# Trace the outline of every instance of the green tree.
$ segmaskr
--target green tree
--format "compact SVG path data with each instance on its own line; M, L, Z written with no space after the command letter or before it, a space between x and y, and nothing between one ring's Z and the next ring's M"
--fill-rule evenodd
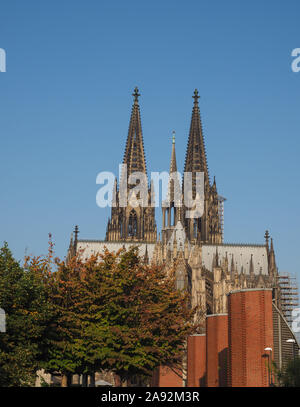
M84 366L84 358L82 353L76 351L75 345L80 339L82 335L82 329L79 315L82 310L77 304L84 298L82 293L83 283L81 275L85 265L78 257L74 257L68 264L56 259L57 270L53 272L47 281L47 292L48 300L51 305L53 319L46 339L46 350L44 360L41 365L48 373L60 372L62 375L62 386L67 386L71 375L76 373L80 374L85 373Z
M129 380L136 375L150 377L154 369L161 364L175 367L181 363L185 340L196 328L193 323L194 310L190 309L187 294L175 289L174 275L167 276L161 268L144 265L138 255L137 249L133 248L128 251L122 250L115 254L106 251L103 256L93 256L83 261L79 255L67 262L58 262L58 270L54 273L51 283L51 300L58 312L58 317L53 338L49 346L48 370L59 370L66 376L73 373L91 374L102 369L115 372L123 381Z
M0 250L0 306L5 310L6 316L6 332L0 334L0 386L29 386L34 384L36 373L43 355L43 339L46 335L49 323L49 307L46 300L44 280L45 276L41 261L38 259L34 259L30 267L21 267L19 263L14 259L11 252L8 247L7 242Z
M134 375L150 377L154 369L160 365L169 366L173 368L180 367L184 350L185 341L188 335L193 334L196 328L193 323L194 310L189 308L189 298L186 292L175 290L175 280L174 275L166 275L163 268L143 265L137 253L137 249L133 248L127 252L123 251L114 257L110 253L106 252L103 258L104 262L103 267L109 270L108 277L111 295L102 316L107 325L106 355L104 359L105 367L113 371L120 376L121 380L130 380Z

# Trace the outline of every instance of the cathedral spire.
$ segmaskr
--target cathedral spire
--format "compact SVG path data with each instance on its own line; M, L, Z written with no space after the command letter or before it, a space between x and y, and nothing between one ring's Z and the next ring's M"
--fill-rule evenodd
M204 172L205 183L209 182L209 175L206 156L204 139L198 101L200 97L197 89L195 89L193 99L194 97L194 104L192 114L188 143L186 154L184 171L193 173L198 172Z
M231 273L233 276L235 268L234 260L234 256L232 253L231 264Z
M144 264L149 264L149 258L147 245L146 245L144 257Z
M177 174L177 163L176 159L175 142L175 131L173 131L172 134L172 149L170 165L170 169L169 173L170 177L168 187L168 199L171 205L174 206L174 202L177 197L177 200L180 199L181 195L180 181Z
M273 242L273 238L271 238L270 252L274 252Z
M172 228L176 226L178 221L181 220L181 198L182 200L181 191L180 178L177 171L176 155L175 148L175 131L173 131L172 142L172 151L171 156L169 176L167 193L166 200L162 203L163 221L163 241L165 242L170 239L170 233L172 233Z
M156 236L155 208L151 205L154 201L154 191L152 183L150 190L147 185L148 191L146 197L139 189L139 183L143 182L143 187L147 181L146 164L144 150L142 130L139 103L139 92L136 86L132 95L134 99L132 107L126 146L124 155L123 164L127 166L127 181L125 175L125 169L121 170L119 188L118 190L117 182L114 183L113 198L114 205L111 209L111 219L108 221L106 239L109 241L125 241L136 242L140 241L145 242L156 242ZM130 175L137 172L142 173L145 177L138 176L135 181L129 183L128 179Z
M185 229L189 240L197 240L201 242L216 243L222 243L222 234L221 219L219 213L219 200L215 180L212 186L210 186L209 174L207 162L203 132L198 102L199 96L197 88L194 92L194 104L193 108L184 168L183 188L184 204L183 213ZM204 197L199 196L200 192L196 190L198 182L198 177L202 172L204 176L204 185L199 187L203 187ZM193 208L192 217L189 202L191 201ZM196 198L200 198L200 206L196 203ZM201 211L197 211L201 206ZM199 212L202 213L200 217Z
M175 131L173 131L172 134L172 151L171 156L170 169L170 173L175 172L177 172L176 152L175 151Z
M275 274L277 269L276 264L274 248L273 244L273 240L271 237L270 252L269 250L268 261L268 268L269 274Z
M265 238L265 244L267 249L267 253L269 253L269 241L270 235L268 230L267 229L264 236Z
M129 126L128 134L125 151L124 155L123 164L127 164L127 172L128 176L134 172L141 172L146 174L146 164L144 150L142 130L139 103L138 99L140 95L137 86L132 95L134 98Z
M253 254L251 254L250 263L249 269L249 273L251 276L254 275L254 269L253 258Z
M76 252L74 248L73 237L73 233L71 233L70 242L68 251L67 256L67 261L69 261L74 255L75 257Z
M77 248L78 238L79 230L78 225L76 225L74 230L74 234L75 238L74 239L74 245L75 253Z

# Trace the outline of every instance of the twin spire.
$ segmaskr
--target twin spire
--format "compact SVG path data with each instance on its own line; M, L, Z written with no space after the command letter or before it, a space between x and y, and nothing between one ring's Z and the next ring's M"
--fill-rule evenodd
M138 99L140 95L137 86L132 95L134 98L129 126L128 135L124 155L123 164L127 164L127 172L128 176L134 172L141 172L147 174L146 169L146 165L144 149L142 131L140 112L139 106Z
M221 243L222 235L220 231L217 194L215 183L211 188L209 178L202 127L198 103L199 95L196 89L193 96L194 100L184 171L192 173L193 179L193 199L195 199L194 186L194 181L197 172L204 172L206 213L200 218L190 218L186 212L187 208L177 204L178 199L182 205L182 194L183 190L177 172L177 167L175 147L175 132L173 132L168 193L167 206L163 205L163 224L165 229L166 214L168 227L175 226L180 219L189 240L213 243ZM126 210L122 206L112 207L112 217L107 229L107 240L114 241L119 239L123 240L152 241L156 240L155 208L149 204L146 209L129 204ZM136 172L144 173L147 177L139 101L139 91L136 86L133 93L133 102L125 150L123 162L127 167L127 177ZM149 202L153 202L154 191L151 186L148 191ZM118 196L117 184L115 184L115 197L118 202ZM128 189L132 188L127 184Z
M134 98L130 120L127 140L124 155L123 164L127 164L127 172L129 176L133 172L139 171L147 174L142 131L139 103L140 92L136 86L132 95ZM193 95L194 101L187 149L184 170L186 172L190 172L195 173L200 171L204 172L205 178L209 183L209 175L206 156L204 139L198 101L200 97L196 88ZM177 171L177 167L175 149L175 132L173 132L172 143L172 151L170 167L170 173Z
M198 101L200 97L197 89L195 89L193 99L194 97L194 104L192 114L189 136L184 169L184 172L190 172L195 173L200 171L204 173L205 182L209 181L209 175L206 156L204 138L203 134L202 125Z

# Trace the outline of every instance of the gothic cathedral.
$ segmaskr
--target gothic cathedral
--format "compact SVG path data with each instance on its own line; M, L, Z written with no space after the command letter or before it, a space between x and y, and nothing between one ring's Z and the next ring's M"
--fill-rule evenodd
M131 114L123 162L124 173L120 177L119 183L115 180L113 195L114 204L111 210L111 217L107 222L106 240L78 239L78 227L75 228L75 236L70 239L69 256L79 250L86 256L103 250L105 245L110 251L115 251L122 247L128 248L133 245L138 245L140 254L145 262L162 265L168 270L175 270L178 289L186 289L190 292L192 305L199 305L198 319L205 329L204 321L207 314L227 313L227 294L233 290L249 288L273 288L273 301L281 309L280 292L273 242L266 230L265 242L261 244L241 243L223 243L223 199L218 193L215 178L211 184L209 173L200 113L198 90L194 91L192 113L185 160L184 173L192 173L188 191L192 199L196 199L196 182L198 173L202 173L204 178L203 189L203 209L200 217L188 217L189 208L185 206L184 193L187 189L184 178L180 179L177 171L175 139L173 135L170 166L170 175L166 200L162 205L162 229L158 236L155 218L155 207L151 204L154 194L154 189L148 178L143 140L138 88L135 88L133 95L134 99ZM137 172L142 173L144 182L147 186L147 193L142 205L136 206L133 201L142 198L134 193L134 186L128 181L130 176ZM122 188L126 188L129 203L123 204L120 192Z

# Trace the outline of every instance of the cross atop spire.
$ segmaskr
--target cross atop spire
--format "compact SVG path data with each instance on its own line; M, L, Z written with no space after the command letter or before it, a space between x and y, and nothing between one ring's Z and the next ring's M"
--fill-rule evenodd
M194 94L192 97L194 98L194 102L195 104L198 103L198 100L200 97L198 93L198 91L199 90L195 89Z
M134 91L135 92L131 95L134 96L134 102L137 103L138 103L138 97L140 96L139 92L138 87L135 87Z

